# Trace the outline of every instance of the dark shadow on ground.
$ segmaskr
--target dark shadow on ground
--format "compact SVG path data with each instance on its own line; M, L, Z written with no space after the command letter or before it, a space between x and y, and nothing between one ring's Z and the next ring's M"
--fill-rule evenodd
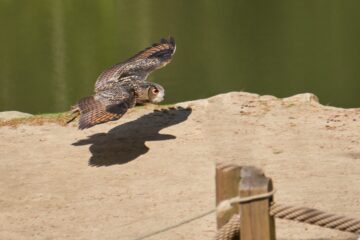
M149 149L145 144L146 141L158 141L174 139L177 137L176 136L163 134L159 134L159 131L167 127L178 124L186 120L192 111L190 108L186 109L178 107L180 108L174 108L158 110L143 116L136 120L123 124L112 129L107 133L101 133L92 135L85 139L80 140L72 144L76 146L91 144L90 149L92 155L89 161L89 165L98 167L103 166L108 166L116 164L123 164L133 160L149 151Z

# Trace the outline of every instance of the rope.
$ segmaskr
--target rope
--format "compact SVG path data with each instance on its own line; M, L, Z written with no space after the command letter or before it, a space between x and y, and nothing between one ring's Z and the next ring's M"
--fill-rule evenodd
M332 229L358 234L360 234L360 220L339 215L326 213L322 211L315 209L304 207L297 207L274 203L272 203L270 209L270 215L275 216L273 217L284 219L296 221L319 226L327 228ZM240 229L240 216L236 214L219 230L216 236L216 240L232 240L239 239Z
M215 210L214 209L194 217L180 222L174 225L170 226L164 228L151 233L145 235L137 238L133 240L141 240L149 238L154 236L165 232L181 226L185 224L189 223L196 220L211 214L215 212Z
M326 213L322 211L315 209L304 207L297 207L274 203L271 204L269 214L277 218L291 220L319 226L331 229L360 234L360 220L339 215ZM225 225L220 228L216 235L216 240L232 240L239 239L240 233L240 214L235 214ZM264 194L260 194L248 197L235 197L221 202L216 209L218 213L222 213L226 211L228 207L235 203L243 203L271 197L275 194L275 190ZM179 223L154 232L136 239L137 240L142 240L162 233L193 221L208 215L214 212L214 210L202 214L193 218L180 222Z
M223 227L219 228L221 229L217 232L215 240L228 240L239 239L240 231L239 232L240 226L240 216L239 214L235 214L229 221L230 222L226 223Z
M229 199L223 201L219 203L219 204L217 207L217 213L219 214L223 213L232 208L232 206L231 205L235 203L244 203L262 199L271 197L272 196L273 196L276 191L277 190L273 190L273 191L261 194L259 194L247 197L239 197L239 196Z
M319 210L305 207L296 207L273 203L270 209L270 215L279 218L297 221L319 226L332 229L359 234L360 234L360 220L351 218L344 216L333 214L329 214Z

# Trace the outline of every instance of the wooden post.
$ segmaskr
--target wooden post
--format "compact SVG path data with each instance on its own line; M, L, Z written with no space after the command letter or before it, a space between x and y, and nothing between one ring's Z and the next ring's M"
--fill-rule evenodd
M272 198L265 198L240 204L241 221L240 226L240 240L275 240L275 225L274 218L269 213ZM270 178L265 177L262 171L254 167L243 167L241 170L241 177L239 194L241 198L267 193L273 190L272 182Z
M228 164L217 164L216 167L216 206L218 206L220 202L238 196L240 176L241 167L236 165ZM228 222L233 215L238 213L239 209L237 204L232 209L224 213L217 215L217 228L219 229Z

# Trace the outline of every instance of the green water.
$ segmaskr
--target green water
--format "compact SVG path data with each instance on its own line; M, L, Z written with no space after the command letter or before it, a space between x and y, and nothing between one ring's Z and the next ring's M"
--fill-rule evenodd
M94 81L103 69L125 59L160 38L170 34L176 37L177 51L171 64L164 68L150 75L150 79L163 85L166 90L166 103L202 98L224 92L241 90L284 97L298 93L307 92L315 93L323 104L347 107L360 107L360 98L358 94L360 90L360 1L338 0L305 1L297 0L269 1L246 1L232 0L226 1L204 0L189 1L171 0L118 0L0 0L0 111L9 110L17 110L34 113L65 111L80 98L92 93Z

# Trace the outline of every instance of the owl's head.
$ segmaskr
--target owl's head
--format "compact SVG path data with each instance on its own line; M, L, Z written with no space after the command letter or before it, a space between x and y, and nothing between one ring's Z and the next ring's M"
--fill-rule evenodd
M149 101L153 103L158 103L164 100L165 91L163 87L161 85L153 83L150 87L149 86L148 93Z
M149 102L154 103L158 103L162 101L163 101L165 93L164 89L161 85L154 83L144 82L138 86L140 88L139 89L136 94L137 94L136 101L138 103L147 103Z

